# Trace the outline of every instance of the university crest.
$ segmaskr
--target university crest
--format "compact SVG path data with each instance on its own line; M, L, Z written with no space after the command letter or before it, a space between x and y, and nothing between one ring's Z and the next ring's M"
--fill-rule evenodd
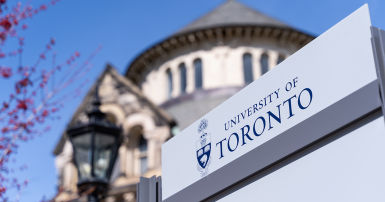
M207 129L208 125L208 121L207 119L203 119L200 123L198 128L198 132L200 135L199 139L196 143L196 152L198 164L197 165L197 169L200 173L201 177L204 177L208 175L208 167L210 166L211 162L211 155L210 157L211 151L211 134L206 133L205 130Z

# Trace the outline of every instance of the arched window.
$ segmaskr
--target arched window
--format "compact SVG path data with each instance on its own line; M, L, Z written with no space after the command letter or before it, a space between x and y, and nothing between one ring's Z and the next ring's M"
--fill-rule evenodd
M182 63L179 65L180 77L180 84L181 94L184 94L186 92L187 80L187 76L186 67L184 63Z
M129 131L128 138L129 142L125 143L127 147L120 151L122 155L123 154L119 160L121 160L120 163L125 167L123 172L128 176L139 176L145 174L149 169L149 164L148 162L149 156L154 154L148 152L149 148L148 140L144 136L144 128L140 125L134 125Z
M139 153L140 159L140 174L144 174L147 170L147 140L142 136L140 137L139 144L139 149L140 155Z
M269 57L268 55L264 53L265 54L262 54L260 61L261 67L261 71L262 75L269 71L269 65L268 63Z
M245 53L243 56L243 62L244 78L245 84L247 84L253 82L253 72L252 59L252 55L249 53Z
M277 61L277 65L281 63L281 62L285 60L285 57L283 55L279 55Z
M167 95L168 99L170 99L172 95L173 87L172 74L170 69L167 69L166 73L167 75Z
M201 59L197 58L199 59L194 60L193 65L194 63L195 77L195 88L197 89L201 89L203 85L202 67L202 63Z

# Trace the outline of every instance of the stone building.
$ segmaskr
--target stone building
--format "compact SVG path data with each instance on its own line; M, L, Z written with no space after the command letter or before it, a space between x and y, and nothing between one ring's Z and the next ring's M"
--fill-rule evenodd
M123 127L124 141L120 147L118 156L111 179L111 187L107 201L128 202L135 201L136 185L140 176L146 176L161 175L161 167L160 150L163 143L233 95L247 85L267 72L286 58L310 42L314 37L292 28L285 24L247 7L235 1L227 1L217 8L174 34L142 52L128 67L124 76L119 74L113 67L108 66L98 79L101 83L99 91L102 102L101 110L107 114L108 120ZM63 191L56 196L56 201L67 200L76 197L77 172L72 159L72 146L64 133L54 151L56 158L55 162L59 173L59 185ZM90 104L94 88L93 86L81 105L72 118L70 124L87 121L86 111Z

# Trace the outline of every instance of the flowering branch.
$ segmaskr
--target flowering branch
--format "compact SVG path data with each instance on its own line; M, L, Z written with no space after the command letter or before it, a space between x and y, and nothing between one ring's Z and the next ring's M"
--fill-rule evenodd
M18 56L18 64L13 67L0 65L0 79L8 80L10 82L14 82L9 78L16 78L16 82L8 86L14 86L13 92L0 105L0 199L7 201L5 196L7 189L17 187L19 192L16 196L15 201L19 201L22 191L28 182L20 183L15 180L11 182L4 174L8 172L8 164L10 156L17 151L18 145L18 141L26 141L33 138L37 134L41 134L47 131L51 127L47 126L42 130L35 126L45 123L45 120L59 111L63 107L65 103L81 95L82 90L89 81L88 79L84 79L93 66L90 62L102 48L100 45L79 67L76 62L80 57L80 53L76 51L65 60L57 65L56 57L57 53L53 49L56 42L53 37L46 45L44 49L38 56L34 64L30 66L23 64L23 47L25 46L26 38L19 36L19 32L28 28L28 25L22 22L26 19L46 10L51 6L55 5L59 0L53 0L48 4L44 4L37 8L33 8L29 3L23 6L19 2L9 10L7 4L7 0L0 0L0 59L8 57ZM9 39L14 39L18 40L18 47L7 53L2 50ZM44 68L44 62L48 57L52 53L52 62L49 68ZM74 84L79 85L74 89L67 89ZM65 74L60 72L65 69ZM60 82L55 82L56 78ZM36 102L40 104L35 105Z

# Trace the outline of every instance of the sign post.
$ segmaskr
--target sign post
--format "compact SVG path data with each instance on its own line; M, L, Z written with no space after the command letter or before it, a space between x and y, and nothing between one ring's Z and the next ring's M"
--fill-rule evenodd
M162 146L162 202L229 201L380 201L385 199L385 194L382 190L385 185L385 137L384 106L381 101L385 95L385 32L371 26L368 6L364 5L293 55L180 133Z

